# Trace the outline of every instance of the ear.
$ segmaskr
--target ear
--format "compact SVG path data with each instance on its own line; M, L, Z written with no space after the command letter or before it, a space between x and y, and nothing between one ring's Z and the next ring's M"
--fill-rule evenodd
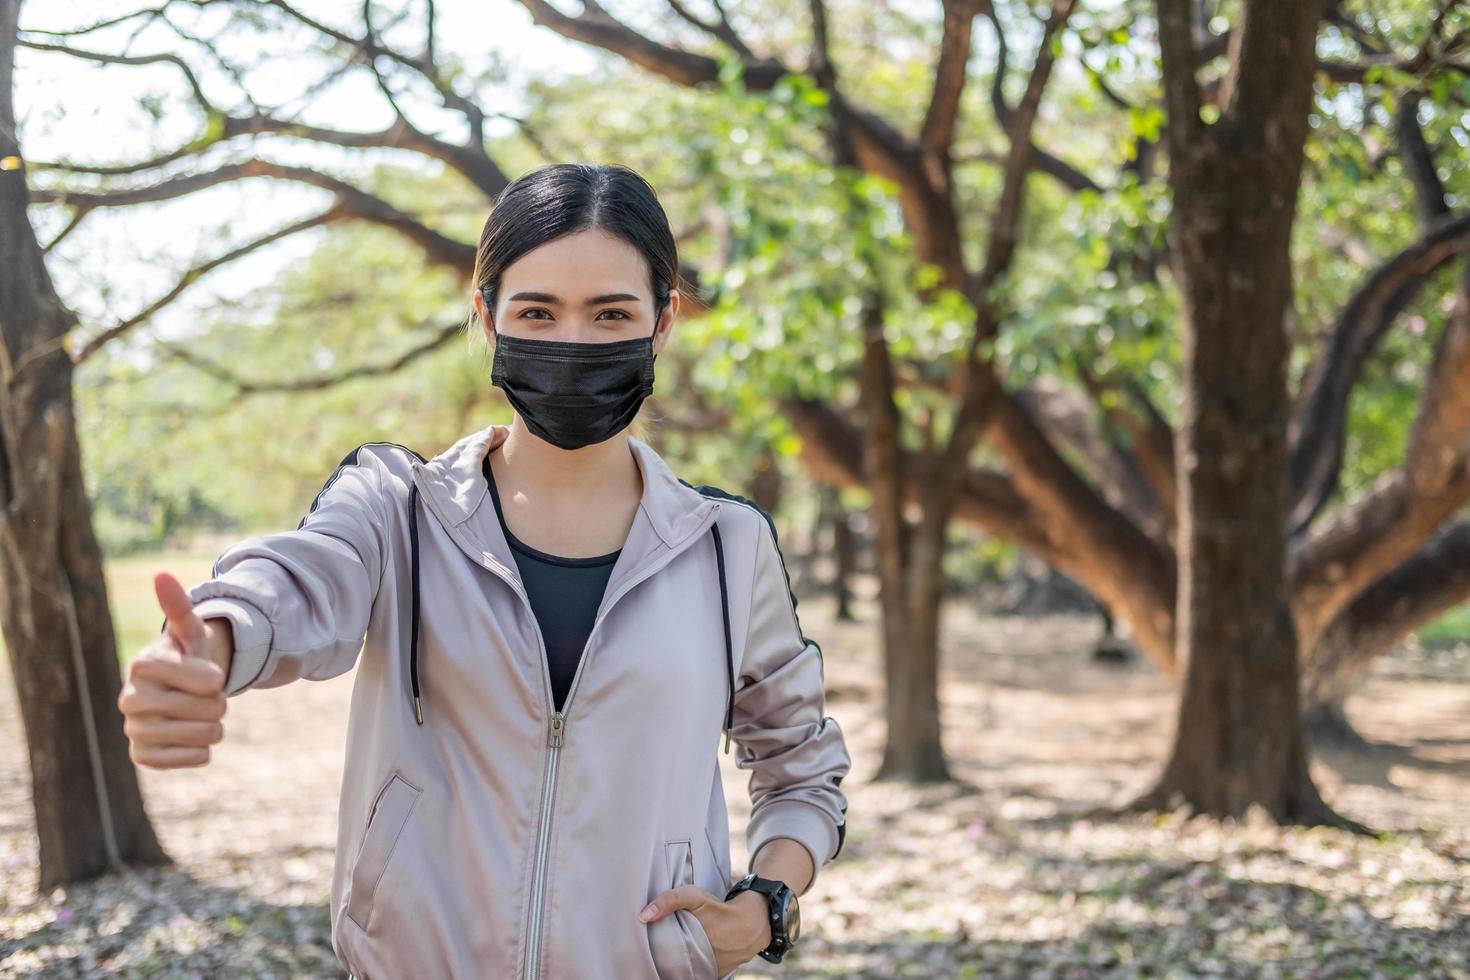
M660 353L666 344L679 310L682 297L677 289L671 289L669 294L668 301L661 314L654 330L654 354Z
M496 332L494 325L493 313L486 304L480 290L476 289L473 294L473 304L489 344L493 348L495 344Z

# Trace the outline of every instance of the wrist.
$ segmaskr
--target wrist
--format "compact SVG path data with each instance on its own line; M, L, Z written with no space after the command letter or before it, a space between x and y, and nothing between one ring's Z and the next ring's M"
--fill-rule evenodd
M204 646L204 655L220 667L228 678L234 647L232 622L226 617L211 617L204 620L206 639Z
M777 837L768 840L753 854L749 870L759 876L785 882L792 890L798 897L807 890L814 879L816 871L811 853L807 847L793 838Z
M788 883L751 872L735 883L727 894L727 902L750 891L759 896L765 903L765 925L757 934L766 945L757 949L757 953L770 962L779 964L785 954L794 947L800 937L800 916L798 899Z
M730 906L741 909L744 920L750 923L746 951L747 959L755 956L771 944L773 935L769 918L769 904L767 898L759 892L745 890L727 901Z

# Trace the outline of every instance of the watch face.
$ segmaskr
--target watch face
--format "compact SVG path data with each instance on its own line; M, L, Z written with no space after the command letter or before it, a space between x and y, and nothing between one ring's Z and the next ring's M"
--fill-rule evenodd
M788 897L785 909L785 928L788 944L795 945L800 935L800 918L799 905L793 892Z

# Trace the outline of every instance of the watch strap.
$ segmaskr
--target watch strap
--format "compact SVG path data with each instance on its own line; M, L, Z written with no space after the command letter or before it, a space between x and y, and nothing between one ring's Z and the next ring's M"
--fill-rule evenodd
M793 945L785 931L785 922L777 907L778 899L783 890L791 892L790 887L784 881L762 877L749 873L735 884L726 894L726 901L743 891L750 890L763 894L767 897L768 920L771 929L772 941L766 948L760 951L760 955L769 962L779 963L784 955Z

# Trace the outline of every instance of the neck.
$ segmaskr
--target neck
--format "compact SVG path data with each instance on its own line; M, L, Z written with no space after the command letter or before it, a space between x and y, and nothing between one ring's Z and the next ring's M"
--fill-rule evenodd
M505 439L495 452L502 457L495 473L513 473L516 488L529 496L544 500L574 500L587 495L605 497L609 491L631 485L641 497L641 471L633 458L626 431L600 443L571 450L564 450L537 437L526 428L520 416L516 415Z

